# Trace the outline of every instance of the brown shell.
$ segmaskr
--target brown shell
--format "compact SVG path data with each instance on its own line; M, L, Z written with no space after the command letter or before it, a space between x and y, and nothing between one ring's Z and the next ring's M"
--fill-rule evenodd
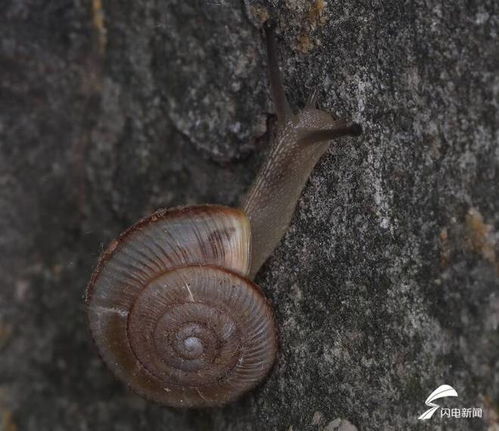
M276 329L272 310L259 288L243 276L248 273L250 264L250 223L242 211L222 206L202 205L158 212L134 225L119 237L102 256L87 289L87 302L90 327L101 356L116 375L144 397L175 407L200 407L222 405L236 398L256 385L270 370L276 354Z

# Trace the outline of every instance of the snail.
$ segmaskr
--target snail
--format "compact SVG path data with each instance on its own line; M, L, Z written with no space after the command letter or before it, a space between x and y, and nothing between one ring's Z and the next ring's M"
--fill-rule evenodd
M311 97L303 110L295 115L290 108L284 92L277 60L277 49L272 26L266 23L265 29L271 93L277 116L277 127L270 153L239 209L209 204L160 210L134 224L117 238L100 257L87 288L86 299L90 330L102 358L118 378L143 397L173 407L204 407L224 405L236 399L259 383L272 369L278 349L276 324L272 307L260 288L252 281L259 269L278 244L290 223L298 198L313 168L333 138L361 133L361 126L334 119L330 114L316 108L315 96Z

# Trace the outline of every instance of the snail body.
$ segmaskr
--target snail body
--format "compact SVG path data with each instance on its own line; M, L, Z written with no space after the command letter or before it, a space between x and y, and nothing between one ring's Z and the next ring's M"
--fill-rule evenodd
M216 205L200 205L158 211L135 224L118 237L101 256L87 288L86 300L91 332L102 357L114 373L141 396L174 407L203 407L223 405L236 399L260 382L270 371L277 353L277 330L272 308L259 287L252 281L258 270L277 245L287 229L298 199L310 173L332 138L360 134L360 127L332 119L330 114L316 109L314 99L299 114L293 114L288 105L280 79L272 30L266 26L268 60L272 93L278 119L276 138L267 159L239 209Z

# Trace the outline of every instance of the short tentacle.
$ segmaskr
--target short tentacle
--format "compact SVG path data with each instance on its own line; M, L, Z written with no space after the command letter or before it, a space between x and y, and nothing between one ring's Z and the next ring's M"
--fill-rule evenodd
M315 87L312 91L307 100L305 107L309 109L315 109L317 108L319 93L319 87Z

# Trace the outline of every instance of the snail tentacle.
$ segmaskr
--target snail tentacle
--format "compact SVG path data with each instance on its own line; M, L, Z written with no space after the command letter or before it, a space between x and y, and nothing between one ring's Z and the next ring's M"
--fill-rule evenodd
M275 108L279 125L283 126L292 115L292 111L287 98L282 81L282 76L280 72L278 58L278 52L274 32L274 24L269 20L264 24L264 28L266 39L266 47L269 79L272 98Z

